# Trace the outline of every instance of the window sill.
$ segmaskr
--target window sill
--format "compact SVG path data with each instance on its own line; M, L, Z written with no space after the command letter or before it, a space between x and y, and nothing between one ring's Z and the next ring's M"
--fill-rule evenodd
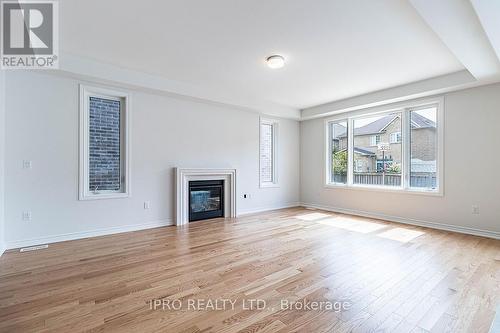
M276 188L280 187L278 183L261 183L260 186L260 188Z
M93 200L114 199L122 198L126 198L130 197L130 193L110 193L94 194L90 194L86 193L88 194L81 194L79 198L82 201Z
M442 191L434 190L435 191L429 190L405 189L398 187L394 187L388 186L384 187L380 186L374 186L352 185L351 186L344 184L336 184L328 183L323 186L328 189L356 190L378 192L382 192L395 193L415 195L419 195L439 197L443 197L444 195Z

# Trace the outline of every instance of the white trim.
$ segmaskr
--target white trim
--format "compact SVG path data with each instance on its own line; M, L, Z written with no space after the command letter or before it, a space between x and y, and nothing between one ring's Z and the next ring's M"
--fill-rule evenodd
M293 202L293 203L282 204L273 206L267 206L249 209L238 212L237 217L254 214L271 211L276 210L278 210L288 208L301 207L301 203L297 202Z
M91 86L80 84L80 107L79 138L79 200L92 200L101 199L124 198L131 196L131 137L130 131L131 123L130 111L131 100L129 94L123 91L96 86ZM89 111L88 100L90 96L96 96L108 99L123 101L120 112L122 121L121 127L122 131L122 154L124 154L122 164L123 188L121 192L103 192L95 194L88 190L88 157L89 123Z
M354 112L362 110L381 108L385 108L409 101L423 100L449 92L457 91L493 83L494 81L478 81L466 70L457 72L398 86L348 98L304 109L302 111L301 121L317 118L322 118L328 116L337 115L348 112Z
M236 169L218 169L184 168L175 168L176 183L175 184L176 216L175 223L177 226L189 224L189 180L224 180L224 210L225 217L236 217Z
M351 154L349 154L350 147L352 142L352 133L350 133L349 129L352 125L351 119L346 118L342 118L344 119L339 119L334 122L325 119L324 124L324 144L323 148L324 154L324 165L327 165L323 172L324 184L334 184L337 186L344 186L347 184L341 183L331 183L331 173L333 161L333 157L331 153L332 147L332 143L330 139L330 135L332 132L330 127L330 123L340 123L345 122L347 127L346 130L348 144L347 148L348 156L347 169L348 167L347 175L348 179L347 182L349 182L350 173L349 169L352 168Z
M472 235L496 239L500 239L500 232L493 231L454 225L432 222L389 215L378 213L369 212L347 209L324 205L305 203L301 203L301 207L317 209L339 213L377 219L410 225L423 227L447 231Z
M28 239L12 241L8 241L6 245L7 249L12 249L43 244L47 244L65 241L108 235L121 233L142 230L173 225L173 221L169 218L160 220L143 223L121 226L98 229L87 231L70 233L48 236L45 237Z
M370 115L374 116L384 114L401 111L406 108L411 108L413 109L432 104L440 103L444 103L444 95L435 96L426 98L410 99L402 101L395 103L385 104L383 105L365 108L361 108L350 111L324 117L325 121L333 121L341 119L345 119L349 117L354 118L363 118Z
M71 54L60 52L59 71L47 71L48 75L69 76L81 80L104 83L130 89L138 90L170 97L224 107L232 110L237 109L262 114L267 114L274 117L281 117L300 120L301 114L300 109L267 101L261 98L257 99L247 93L213 86L195 85L179 81L168 79L162 76L125 68L95 60Z
M410 124L411 118L409 112L403 112L401 120L401 149L402 151L401 160L402 158L401 165L402 182L403 188L407 191L411 190L410 189L409 185L411 177L411 123ZM435 193L437 191L431 191L431 193Z
M355 146L354 145L354 119L350 118L348 118L348 126L347 130L348 138L348 147L347 156L348 154L347 182L344 184L339 184L342 186L349 186L349 184L353 184L354 180L354 155L355 157L354 150ZM338 184L332 183L334 184L332 185L340 185Z
M279 176L278 172L279 154L279 120L275 119L260 117L259 122L259 188L273 188L279 187ZM261 158L260 154L261 148L261 128L263 124L272 126L272 182L262 181L261 176Z
M436 191L431 190L411 189L404 189L403 187L395 186L387 186L369 185L353 184L349 186L346 184L340 184L324 184L323 188L330 189L350 190L359 191L386 192L403 194L408 195L413 195L436 196L441 197L444 195Z
M0 248L0 257L2 256L7 249L7 248L6 246L2 244L2 246Z

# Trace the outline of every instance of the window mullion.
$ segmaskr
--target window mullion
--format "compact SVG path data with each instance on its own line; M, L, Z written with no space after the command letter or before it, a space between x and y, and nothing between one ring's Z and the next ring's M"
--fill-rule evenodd
M402 186L404 190L409 189L410 185L409 183L410 177L410 168L411 140L411 134L410 129L411 131L410 120L410 109L407 108L402 111L402 157L403 155L402 164Z
M354 165L353 167L354 161L354 140L353 142L354 134L353 136L354 125L353 127L354 122L352 118L349 118L348 121L347 131L348 135L348 149L347 178L347 183L348 187L353 185L353 181L354 175L353 177Z

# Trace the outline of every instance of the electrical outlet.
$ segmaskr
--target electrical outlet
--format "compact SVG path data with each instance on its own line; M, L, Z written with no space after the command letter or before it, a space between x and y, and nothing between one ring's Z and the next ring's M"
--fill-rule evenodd
M25 221L31 221L32 217L32 215L31 211L23 211L22 215L22 219Z
M242 198L245 199L249 199L251 197L250 194L246 194L246 193L242 195Z
M26 169L31 169L32 167L32 161L28 160L23 160L23 168Z
M479 213L479 206L477 205L472 205L472 214L478 215Z
M144 209L147 210L151 208L151 204L150 201L145 201L144 204Z

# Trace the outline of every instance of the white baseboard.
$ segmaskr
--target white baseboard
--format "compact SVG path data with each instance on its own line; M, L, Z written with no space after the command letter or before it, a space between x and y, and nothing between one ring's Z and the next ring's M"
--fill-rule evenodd
M168 219L166 220L162 220L140 224L129 225L125 226L106 228L89 231L80 232L49 236L45 237L28 239L11 241L6 242L5 249L14 249L43 244L47 244L59 242L106 235L147 229L159 227L175 225L173 220ZM292 203L275 206L262 207L239 212L237 216L239 216L268 211L280 209L300 206L300 203Z
M1 244L0 247L0 258L6 250L7 248L3 245L5 244Z
M297 202L280 205L255 208L238 212L238 216L246 215L275 210L302 206L308 208L312 208L335 212L385 220L393 222L424 227L485 237L496 239L500 239L500 232L484 230L473 228L432 222L393 216L382 214L341 208L330 206L307 203L301 203ZM114 234L120 233L174 225L173 221L169 219L165 219L146 223L99 229L89 231L63 234L44 237L5 242L4 247L0 246L0 257L4 250L51 243Z
M255 208L239 211L236 216L241 216L258 213L275 210L287 208L298 207L300 207L302 203L296 202L292 203L289 203L281 205L268 206Z
M43 244L47 244L64 241L100 236L101 236L148 229L174 225L173 221L170 219L156 221L138 224L106 228L88 231L71 233L28 239L12 241L8 241L5 245L6 249L13 249Z
M431 222L420 220L387 215L383 214L347 209L330 206L307 203L301 203L301 206L308 208L312 208L339 213L349 214L359 216L384 220L405 224L418 226L466 234L491 238L496 239L500 239L500 232L479 229L454 225Z

